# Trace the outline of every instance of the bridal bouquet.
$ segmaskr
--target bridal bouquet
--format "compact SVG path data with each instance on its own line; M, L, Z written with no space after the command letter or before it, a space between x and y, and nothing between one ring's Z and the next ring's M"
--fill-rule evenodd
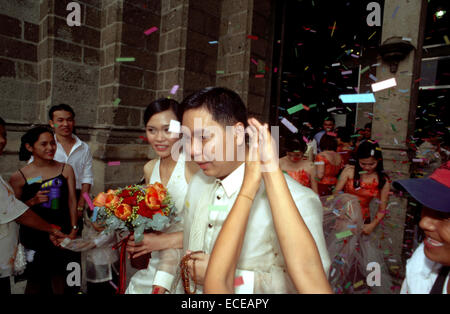
M102 192L93 200L94 210L92 220L106 229L102 232L108 233L117 231L121 233L125 231L129 235L112 248L121 248L120 257L119 283L117 293L122 294L125 292L126 275L126 247L129 237L134 234L136 243L142 241L144 232L150 232L161 231L177 220L175 217L176 212L175 207L167 190L161 183L156 183L148 185L132 185L114 190L110 190L106 193ZM138 269L143 269L147 268L151 253L145 255L131 260L131 265Z
M134 233L135 240L138 244L143 238L144 231L161 231L173 221L175 216L175 207L167 190L161 183L157 182L149 185L132 185L114 190L110 190L105 193L103 192L97 195L93 202L94 207L94 214L96 210L96 222L105 227L105 232L118 231L129 231L129 233Z

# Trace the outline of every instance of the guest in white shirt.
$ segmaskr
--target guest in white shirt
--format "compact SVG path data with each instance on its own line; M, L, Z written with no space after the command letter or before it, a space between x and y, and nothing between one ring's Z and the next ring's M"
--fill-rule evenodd
M60 245L58 239L62 239L68 236L60 232L57 227L48 223L32 211L27 205L16 199L12 188L0 175L0 296L11 295L10 279L9 277L14 274L14 261L16 257L18 245L19 229L18 223L46 232L53 236L50 238L55 245ZM0 117L0 155L2 154L7 142L5 121Z
M52 107L49 112L50 126L54 129L57 148L54 159L57 161L70 164L75 172L77 196L77 208L80 218L85 207L85 200L83 196L84 193L89 193L93 183L92 163L93 159L88 144L80 140L73 132L75 125L75 113L69 105L61 104Z
M201 293L209 258L218 235L237 197L244 178L245 142L245 129L248 125L245 105L237 94L225 88L214 87L204 89L190 96L183 101L184 112L183 117L183 127L184 137L191 145L187 150L203 171L199 171L192 179L186 197L184 215L183 249L191 252L202 251L201 253L189 253L182 261L182 273L193 278L193 282L177 280L171 290L180 293L189 290ZM236 276L241 277L243 284L236 287L235 293L295 293L296 289L290 278L276 234L268 197L263 184L255 196L241 253L237 265ZM295 203L317 246L325 273L328 274L330 263L322 228L322 206L318 197L311 189L302 186L285 174L286 181Z
M425 239L415 251L411 258L407 261L406 270L406 275L400 293L405 294L450 294L449 272L450 268L450 160L432 173L428 178L420 179L394 180L393 187L405 189L413 198L423 205L422 216L419 224L420 228L424 231Z

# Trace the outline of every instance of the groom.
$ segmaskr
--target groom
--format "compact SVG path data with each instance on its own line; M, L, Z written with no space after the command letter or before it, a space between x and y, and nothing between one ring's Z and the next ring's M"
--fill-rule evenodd
M188 129L190 135L184 139L190 142L188 152L201 169L192 179L185 200L184 216L183 251L201 251L205 252L191 255L191 259L187 264L191 279L191 291L196 281L197 292L201 293L209 257L222 226L235 201L243 181L244 173L244 160L238 156L246 144L244 131L247 126L246 108L239 96L232 91L225 88L214 87L203 89L186 98L181 106L184 110L183 119L183 127ZM295 289L288 275L273 223L271 211L264 185L262 183L253 203L241 254L237 266L236 276L238 280L235 293L296 293ZM327 275L330 263L322 228L322 206L318 197L313 191L299 184L286 175L286 180L294 200L317 245L325 272ZM171 293L184 293L182 280L178 278L172 284Z

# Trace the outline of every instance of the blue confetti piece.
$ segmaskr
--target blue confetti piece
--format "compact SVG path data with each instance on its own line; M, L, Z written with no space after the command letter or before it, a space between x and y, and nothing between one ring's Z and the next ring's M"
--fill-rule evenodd
M93 222L95 222L97 220L98 208L99 207L95 207L93 213L91 220Z

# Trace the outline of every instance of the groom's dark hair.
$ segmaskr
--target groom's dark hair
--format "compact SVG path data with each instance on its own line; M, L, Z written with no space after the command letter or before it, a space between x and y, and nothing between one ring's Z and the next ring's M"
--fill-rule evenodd
M207 109L213 117L213 119L224 126L230 126L240 122L246 127L248 126L247 110L242 100L238 94L226 88L220 87L207 87L192 94L184 99L181 105L183 113L191 109L201 108L202 107Z

